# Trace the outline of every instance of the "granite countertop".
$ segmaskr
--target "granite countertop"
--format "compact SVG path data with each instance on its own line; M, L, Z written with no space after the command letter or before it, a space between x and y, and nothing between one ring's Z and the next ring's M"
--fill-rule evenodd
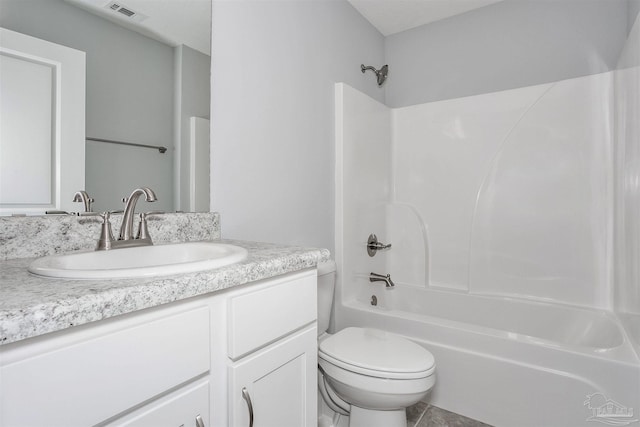
M229 243L244 247L250 252L248 258L240 263L203 272L140 279L96 280L73 280L45 278L29 274L26 268L34 258L20 258L0 262L0 345L6 344L131 312L217 291L246 283L314 267L331 257L327 249L305 248L253 242L226 240L215 240L222 243Z

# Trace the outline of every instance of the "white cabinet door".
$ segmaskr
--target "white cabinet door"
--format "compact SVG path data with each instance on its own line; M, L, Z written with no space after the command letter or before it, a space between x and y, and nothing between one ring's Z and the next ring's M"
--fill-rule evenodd
M295 333L262 350L252 354L231 365L229 369L229 406L231 427L250 427L250 400L254 419L253 427L309 427L317 425L317 402L316 398L317 380L317 332L315 324ZM243 388L247 397L243 397Z

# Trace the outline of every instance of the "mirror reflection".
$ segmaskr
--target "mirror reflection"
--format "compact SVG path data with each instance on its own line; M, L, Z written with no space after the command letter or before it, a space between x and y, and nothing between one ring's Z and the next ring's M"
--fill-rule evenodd
M120 2L101 0L0 0L0 27L82 51L86 54L85 153L85 177L84 188L94 200L92 211L121 210L123 197L128 196L134 188L143 186L154 188L159 200L148 207L141 203L139 210L184 211L209 211L209 168L210 28L211 0L183 0L176 2L157 0L127 0ZM66 210L82 211L82 203L72 203L73 194L61 194ZM167 151L144 147L139 145L167 147ZM105 141L115 141L126 144L116 144Z

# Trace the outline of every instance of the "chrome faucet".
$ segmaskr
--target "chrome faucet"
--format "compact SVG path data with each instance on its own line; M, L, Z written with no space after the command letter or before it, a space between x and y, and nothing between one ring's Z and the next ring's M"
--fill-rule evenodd
M133 218L135 214L135 206L140 196L144 195L147 202L152 202L157 200L155 193L149 188L144 187L134 190L128 198L124 199L126 203L119 235L117 240L114 239L111 228L110 218L110 214L116 212L105 212L101 214L103 220L100 238L96 250L108 250L118 248L153 245L152 240L148 232L146 221L147 215L161 213L159 212L153 212L146 214L140 214L140 221L138 233L134 238L133 233Z
M390 274L384 275L379 274L371 272L369 278L370 282L378 282L380 281L385 282L387 288L393 288L395 285L391 279Z
M145 201L149 202L153 202L157 200L157 198L153 190L147 187L143 187L134 190L128 198L123 200L126 202L119 236L118 241L124 241L131 240L133 237L133 219L135 212L135 207L138 200L141 195L145 195Z
M77 191L74 195L73 200L73 202L82 202L84 206L84 212L91 212L91 205L94 201L94 199L90 197L86 191L82 190L81 191Z

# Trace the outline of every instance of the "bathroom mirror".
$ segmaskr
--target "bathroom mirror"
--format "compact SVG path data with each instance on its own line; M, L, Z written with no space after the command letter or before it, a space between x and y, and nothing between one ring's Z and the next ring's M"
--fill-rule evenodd
M115 2L108 0L0 0L0 27L82 51L86 53L86 112L85 175L84 189L95 199L92 210L97 211L122 209L122 200L136 187L147 186L155 190L159 200L148 207L141 203L138 210L183 211L209 211L209 105L211 0L127 0ZM82 211L82 204L67 204L65 210ZM167 147L167 151L144 147L139 145ZM92 139L131 143L135 145L117 144ZM61 194L61 198L72 200L73 194Z

